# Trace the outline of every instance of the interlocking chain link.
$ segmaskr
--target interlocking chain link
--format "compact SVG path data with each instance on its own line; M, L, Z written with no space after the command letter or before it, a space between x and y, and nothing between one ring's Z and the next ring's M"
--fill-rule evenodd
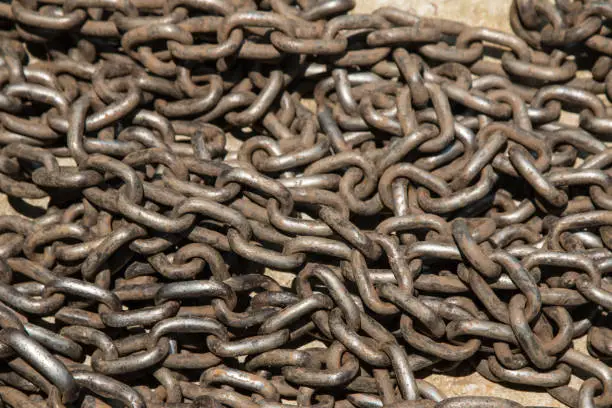
M612 147L612 72L611 3L594 1L514 0L509 22L517 35L383 7L368 15L353 14L353 0L17 0L0 4L0 189L21 214L0 217L0 407L106 407L157 408L268 407L521 408L521 404L495 396L448 396L426 379L430 372L474 371L493 382L542 390L571 408L612 407ZM572 375L584 379L577 388L569 385ZM45 210L31 204L44 199ZM586 338L586 350L574 340Z

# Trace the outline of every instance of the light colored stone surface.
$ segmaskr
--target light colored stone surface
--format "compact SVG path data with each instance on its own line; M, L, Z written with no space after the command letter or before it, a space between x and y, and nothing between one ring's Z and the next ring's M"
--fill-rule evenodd
M511 0L356 0L356 5L355 12L362 13L368 13L380 7L387 6L396 7L413 13L420 16L432 16L451 19L472 25L489 27L507 31L511 31L508 21L508 12L511 4Z
M41 215L45 210L49 201L49 198L39 199L28 199L24 200L16 199L10 199L4 194L0 193L0 215L19 215L31 217L35 217Z

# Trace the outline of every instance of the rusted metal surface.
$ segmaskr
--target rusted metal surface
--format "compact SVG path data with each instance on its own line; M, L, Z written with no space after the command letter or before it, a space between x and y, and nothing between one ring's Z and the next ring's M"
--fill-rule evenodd
M524 406L496 395L449 397L426 377L460 368L507 386L540 389L572 408L612 406L612 333L609 316L612 306L612 149L606 146L612 132L612 74L609 23L612 10L606 2L514 1L509 20L518 35L387 7L365 14L350 14L352 0L312 1L110 1L86 0L41 2L20 0L0 6L3 28L0 44L0 190L23 208L28 200L48 200L47 209L33 217L0 215L0 402L9 407L149 407L153 408L290 406L361 407L511 408ZM270 277L268 270L285 272L288 283ZM587 336L584 352L574 347L574 340ZM572 376L585 379L578 387L569 384ZM562 116L575 118L575 125L560 121Z

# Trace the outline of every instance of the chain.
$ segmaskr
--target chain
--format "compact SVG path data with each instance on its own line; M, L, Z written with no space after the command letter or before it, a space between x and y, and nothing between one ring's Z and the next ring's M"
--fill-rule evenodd
M0 215L0 407L94 407L169 408L266 407L521 408L519 403L493 396L448 396L426 379L429 374L453 372L458 366L499 384L540 389L571 408L612 407L612 147L612 66L611 7L609 2L514 0L509 18L516 35L383 7L368 15L352 14L353 0L14 0L0 8L0 189L21 215ZM33 199L48 202L44 210L31 204ZM572 375L584 380L578 387L569 384ZM574 341L586 337L586 350Z

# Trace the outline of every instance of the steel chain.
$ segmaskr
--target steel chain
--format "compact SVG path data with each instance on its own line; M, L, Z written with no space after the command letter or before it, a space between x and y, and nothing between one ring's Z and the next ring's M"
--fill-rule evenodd
M522 404L492 396L448 396L425 379L429 372L448 372L461 365L496 383L539 388L571 408L612 407L612 147L612 68L611 5L605 1L514 0L509 18L516 35L384 7L368 15L352 14L353 0L170 0L15 0L0 7L0 189L23 215L0 215L0 357L0 407L110 407L152 408L296 406L336 407L519 408ZM578 389L569 386L571 375L585 379ZM27 203L48 200L42 212ZM580 350L575 340L586 336L586 350Z

